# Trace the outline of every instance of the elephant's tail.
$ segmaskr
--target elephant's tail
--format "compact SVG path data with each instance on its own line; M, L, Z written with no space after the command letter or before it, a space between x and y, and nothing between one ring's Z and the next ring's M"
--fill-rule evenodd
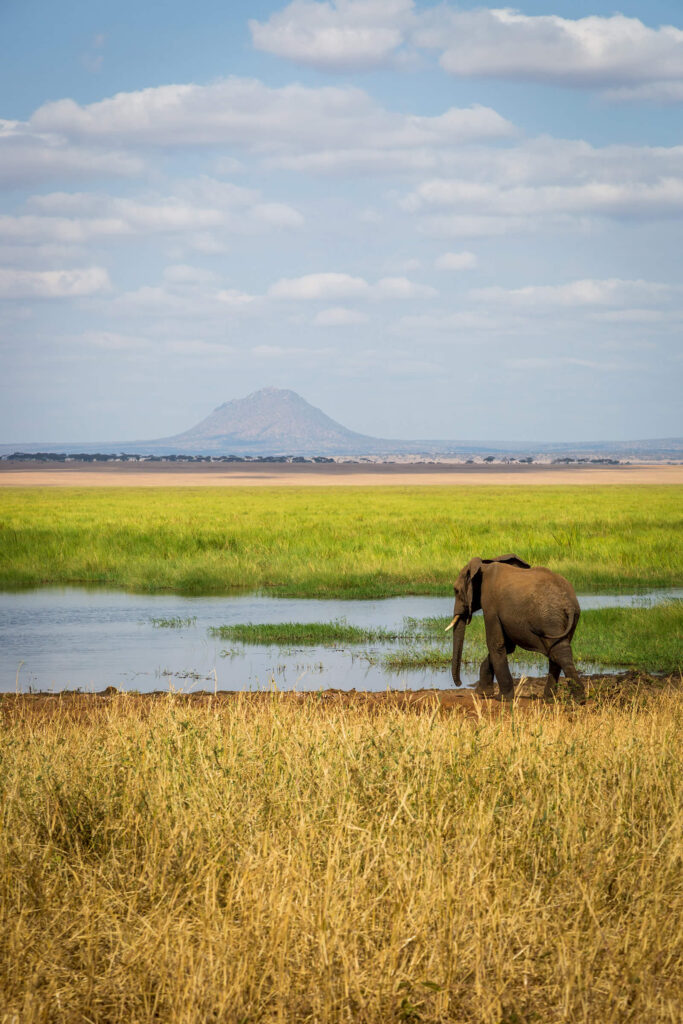
M565 612L567 623L564 630L560 633L556 635L544 635L544 639L553 641L563 639L572 634L575 629L579 619L580 611L575 608L566 608Z

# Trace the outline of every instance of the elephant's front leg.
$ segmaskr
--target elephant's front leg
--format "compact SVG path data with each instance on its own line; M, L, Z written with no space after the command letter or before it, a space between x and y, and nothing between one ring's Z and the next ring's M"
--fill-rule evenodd
M502 699L508 701L514 699L514 684L507 658L507 643L502 627L497 617L485 615L485 622L487 646L489 651L489 659L493 667L493 671L498 682Z
M490 697L494 696L494 672L492 662L488 654L481 664L478 683L475 688L475 693L481 696Z

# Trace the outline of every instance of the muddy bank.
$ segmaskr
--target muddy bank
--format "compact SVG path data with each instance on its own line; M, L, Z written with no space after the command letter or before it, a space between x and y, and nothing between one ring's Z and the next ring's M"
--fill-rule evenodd
M113 702L123 701L128 709L137 708L142 715L159 701L172 701L181 705L230 709L236 706L258 708L273 702L312 707L363 710L376 714L390 709L419 713L433 713L437 708L444 713L458 713L475 719L496 716L509 711L510 705L495 699L480 698L471 690L389 690L382 692L330 689L300 693L291 692L197 691L190 693L170 693L166 690L143 693L127 693L110 686L97 694L74 691L0 694L0 716L7 719L25 715L50 718L59 715L86 720ZM678 690L683 696L683 676L676 674L658 676L633 671L614 675L592 675L583 677L588 689L588 701L579 709L585 713L607 702L621 704L639 698L644 700L665 690ZM514 711L527 712L553 703L542 700L546 677L531 677L517 684ZM580 710L567 699L567 689L561 686L558 705L569 713Z

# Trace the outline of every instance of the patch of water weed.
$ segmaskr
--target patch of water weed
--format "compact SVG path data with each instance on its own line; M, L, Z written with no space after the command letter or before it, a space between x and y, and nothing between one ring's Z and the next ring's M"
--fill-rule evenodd
M209 635L222 639L234 641L244 644L266 646L277 646L283 648L294 648L302 646L329 646L358 645L364 643L384 643L399 640L403 633L382 628L366 628L349 625L345 619L338 619L330 622L296 623L243 623L209 628Z
M196 626L197 616L184 617L177 616L168 618L158 618L152 617L150 620L154 628L167 628L178 629Z

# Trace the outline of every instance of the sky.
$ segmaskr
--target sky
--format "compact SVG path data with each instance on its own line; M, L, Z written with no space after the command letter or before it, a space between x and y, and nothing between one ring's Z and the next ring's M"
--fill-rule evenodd
M683 8L679 0L595 0L531 0L515 8L397 0L293 1L141 0L1 0L0 35L6 43L0 68L0 442L112 442L168 436L183 431L222 403L267 386L291 388L352 430L379 437L547 441L628 440L683 434L681 337L683 324Z

